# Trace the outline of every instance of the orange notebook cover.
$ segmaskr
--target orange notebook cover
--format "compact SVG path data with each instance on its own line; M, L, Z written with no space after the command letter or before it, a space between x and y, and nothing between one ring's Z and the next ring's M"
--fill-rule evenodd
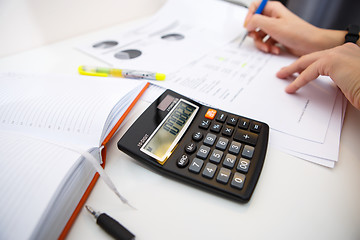
M65 239L72 226L84 205L99 177L99 173L96 173L93 178L85 192L79 202L73 213L69 219L58 239ZM147 83L130 105L118 121L105 139L101 145L105 147L102 151L102 158L103 162L102 167L105 168L106 156L106 145L110 140L116 132L126 117L148 87L151 83Z

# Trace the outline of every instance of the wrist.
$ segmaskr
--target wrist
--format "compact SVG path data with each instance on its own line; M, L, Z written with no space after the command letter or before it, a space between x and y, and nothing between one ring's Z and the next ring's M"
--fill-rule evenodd
M345 40L345 36L347 33L347 31L340 30L336 30L324 29L319 28L320 30L320 36L318 39L319 43L318 41L319 47L320 45L322 49L318 49L321 50L329 49L331 48L342 45L343 44Z

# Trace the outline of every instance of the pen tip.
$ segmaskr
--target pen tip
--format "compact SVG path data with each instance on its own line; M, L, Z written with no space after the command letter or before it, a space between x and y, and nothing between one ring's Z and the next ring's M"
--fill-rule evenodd
M93 215L95 215L96 212L89 206L87 205L85 205L86 210Z
M239 44L239 47L241 47L241 46L245 40L248 35L248 32L246 32L242 38Z

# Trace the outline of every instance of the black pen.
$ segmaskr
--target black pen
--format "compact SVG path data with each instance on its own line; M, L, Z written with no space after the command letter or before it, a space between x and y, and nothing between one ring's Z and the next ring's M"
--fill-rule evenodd
M118 222L112 218L108 215L104 213L97 212L90 207L86 205L85 206L88 212L89 212L94 216L98 225L113 237L116 239L123 240L130 240L135 239L135 235L134 235Z

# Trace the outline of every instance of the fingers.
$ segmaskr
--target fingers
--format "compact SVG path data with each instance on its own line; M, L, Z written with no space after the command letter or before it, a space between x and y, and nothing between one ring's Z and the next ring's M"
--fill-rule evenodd
M272 35L272 32L274 32L278 26L277 23L278 20L279 19L266 16L264 15L256 14L252 16L247 23L246 28L249 32L259 28L263 31L271 35Z
M260 5L261 1L256 1L252 2L248 9L248 12L245 18L244 25L245 28L247 24L250 19L254 14L259 5Z
M290 84L285 88L285 92L290 93L294 93L299 89L307 84L313 80L315 80L320 74L318 70L319 68L319 63L320 62L316 61L309 66Z
M323 73L323 63L327 59L322 58L326 53L326 51L322 51L320 52L314 52L316 53L306 55L300 58L289 66L283 68L277 73L277 77L282 78L286 78L296 73L300 73L300 75L290 84L284 89L288 93L294 93L300 88L304 86L316 78Z
M276 55L280 54L280 48L274 44L278 43L277 42L270 38L268 40L264 42L263 39L258 39L254 40L255 46L262 51L266 53L271 53Z
M262 31L257 31L259 32L250 32L249 35L251 37L254 39L255 46L262 51L268 53L276 54L276 55L280 54L280 49L277 45L276 47L277 42L268 35Z
M278 55L280 54L280 48L276 45L277 43L277 41L270 37L269 38L269 39L264 42L268 47L269 48L269 52L273 54Z
M268 2L262 12L262 16L263 15L271 17L279 17L287 10L285 6L279 2L271 1L272 2ZM258 8L262 1L258 0L257 1L253 1L250 5L248 9L248 12L245 19L245 23L247 22L246 20L249 20L254 14ZM244 24L245 25L246 27L246 24Z
M325 52L315 52L301 57L294 62L288 66L284 67L277 72L277 77L284 79L287 78L295 73L301 73L309 66L325 54Z
M262 15L269 16L269 17L278 18L290 11L283 5L283 4L278 1L269 1L266 5L262 12ZM260 5L260 4L261 3L257 4Z
M248 13L246 17L244 25L250 33L249 36L254 37L255 46L262 51L268 53L276 54L276 55L280 54L280 49L277 45L277 41L270 37L276 29L278 19L272 17L277 15L277 7L282 4L273 2L267 4L263 12L267 14L267 16L260 14L254 14L261 2L259 1L255 1L250 5ZM262 29L259 31L254 31L257 29Z

